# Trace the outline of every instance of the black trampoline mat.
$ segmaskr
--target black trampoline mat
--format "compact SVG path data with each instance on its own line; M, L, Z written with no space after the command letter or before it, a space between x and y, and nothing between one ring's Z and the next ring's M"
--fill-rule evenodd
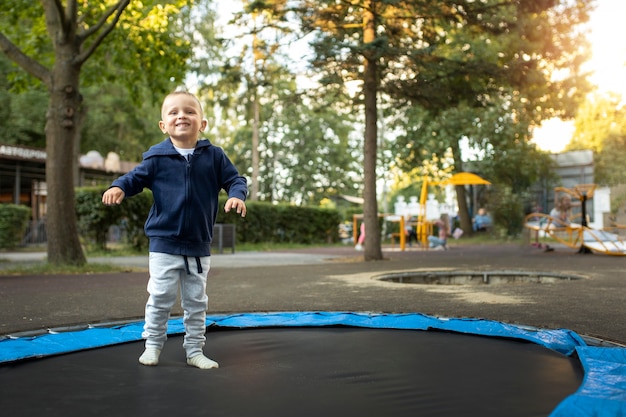
M220 364L220 369L201 370L186 365L181 336L171 337L166 344L157 367L139 365L138 358L143 350L143 342L136 342L0 366L0 411L5 416L234 416L240 417L323 416L381 416L385 417L422 416L547 416L567 396L575 392L582 382L583 371L578 359L564 356L537 344L513 340L445 332L341 327L313 327L309 328L267 328L236 330L217 329L208 332L205 353Z

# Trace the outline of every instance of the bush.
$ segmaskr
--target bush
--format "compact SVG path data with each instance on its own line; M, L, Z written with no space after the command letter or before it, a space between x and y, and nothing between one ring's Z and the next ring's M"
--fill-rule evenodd
M0 249L11 249L20 245L26 230L30 216L31 210L25 206L10 204L0 204Z
M216 223L236 224L236 238L238 242L247 243L288 243L317 244L334 243L339 241L338 228L341 219L337 210L317 207L304 207L285 204L273 204L265 202L246 201L247 214L244 219L234 213L224 213L222 208L227 200L226 196L220 196L219 207Z
M148 246L148 241L144 234L143 227L152 203L152 195L149 190L124 200L123 205L105 206L102 202L102 195L108 187L84 187L76 189L76 208L79 231L85 244L95 245L98 249L106 249L108 231L111 226L124 224L126 232L127 243L137 250L146 250Z
M236 241L243 243L285 243L318 244L333 243L339 241L338 228L340 221L339 213L334 209L294 206L286 204L275 205L263 202L246 202L248 211L245 219L233 212L225 213L223 208L227 199L224 194L219 198L219 206L216 223L236 224ZM76 190L76 207L80 234L86 243L95 245L100 249L106 249L107 234L110 227L124 223L127 241L135 250L148 250L148 240L144 232L144 224L153 201L151 192L147 190L126 200L120 206L103 206L101 199L106 187L85 187Z
M149 245L149 241L144 231L144 225L150 211L153 201L152 192L145 188L143 192L134 196L124 200L124 204L121 205L122 209L122 219L126 228L126 240L136 251L146 251Z
M512 192L511 187L501 187L494 190L490 198L489 209L492 213L493 220L497 237L502 238L518 237L521 233L524 226L524 196Z

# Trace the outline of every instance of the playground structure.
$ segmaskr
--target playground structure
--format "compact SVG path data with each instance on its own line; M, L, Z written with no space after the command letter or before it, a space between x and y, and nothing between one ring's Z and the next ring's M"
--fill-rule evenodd
M548 237L572 249L577 249L579 253L596 253L620 256L626 256L626 244L617 233L612 233L607 230L589 227L586 205L588 199L592 198L596 188L596 184L581 184L570 188L559 187L555 188L555 194L564 193L569 195L580 202L581 213L570 217L568 222L564 223L552 216L542 213L531 213L526 216L524 224L527 229L534 234L535 240L534 244L540 247L539 237ZM618 229L624 227L616 225L610 229Z
M477 175L469 172L460 172L441 182L432 182L425 176L423 180L420 198L420 211L417 223L417 238L423 247L428 247L428 236L432 233L433 227L432 223L427 220L426 204L428 196L428 186L433 185L447 186L450 185L490 185L491 183Z
M434 222L427 217L428 197L429 195L428 190L430 186L439 185L439 186L458 185L491 185L491 183L477 175L469 172L460 172L443 181L432 181L427 177L423 177L422 185L416 222L410 222L412 226L415 226L418 244L423 248L428 248L428 236L433 235L434 226ZM406 249L406 233L404 233L406 224L410 221L406 219L404 215L394 214L380 214L378 215L387 221L399 223L399 233L392 235L392 239L397 235L399 243L399 247L402 252ZM363 218L363 214L355 214L353 217L353 242L357 242L359 230L358 224L358 220Z
M379 214L378 217L390 222L395 223L399 223L399 233L392 233L392 239L397 236L398 238L400 250L404 251L406 247L406 234L403 232L407 223L409 223L404 216L399 216L395 214ZM357 242L360 230L358 222L364 218L363 214L353 214L353 224L352 228L353 234L353 242L356 243ZM432 224L430 224L430 230L432 233Z

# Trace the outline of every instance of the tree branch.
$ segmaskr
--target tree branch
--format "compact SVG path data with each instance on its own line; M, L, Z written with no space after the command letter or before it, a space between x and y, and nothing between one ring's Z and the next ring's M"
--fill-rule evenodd
M18 65L25 71L43 82L47 87L51 87L52 83L51 73L49 69L25 54L0 31L0 48L4 54Z
M85 39L91 36L102 28L106 23L110 16L114 14L122 6L122 10L128 5L129 1L121 0L116 4L112 5L108 10L106 10L97 23L81 33L80 36L81 39Z
M56 47L56 43L62 39L58 36L64 37L67 36L67 22L65 18L64 9L61 0L40 0L44 11L46 25L53 47ZM53 32L53 28L60 28L60 33Z
M74 60L74 64L81 64L87 60L91 56L106 37L115 27L119 20L123 12L130 2L130 0L120 0L118 3L112 6L105 12L97 23L79 35L80 41L81 43L89 37L101 31L90 46L77 56ZM115 14L113 21L107 24L107 20L114 14Z
M67 22L66 17L64 13L64 9L61 0L54 0L54 5L57 12L58 13L56 13L61 23L61 26L65 33ZM71 2L69 2L74 4L75 7L75 0Z
M61 14L62 23L63 25L64 31L69 33L70 28L64 25L68 24L68 23L74 26L74 30L76 30L77 10L78 6L77 4L77 0L70 0L67 4L67 9L66 14ZM62 5L60 4L61 0L55 0L59 7L62 11Z

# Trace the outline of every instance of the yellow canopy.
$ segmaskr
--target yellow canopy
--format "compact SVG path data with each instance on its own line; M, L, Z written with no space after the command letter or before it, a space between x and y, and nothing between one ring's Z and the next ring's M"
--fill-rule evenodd
M490 185L491 183L477 175L469 172L461 172L451 176L449 179L441 182L429 182L428 178L424 176L420 198L420 212L418 216L418 228L417 232L419 241L426 247L428 234L428 226L426 220L426 205L429 185Z
M479 184L490 185L491 183L477 175L469 172L461 172L451 176L450 178L440 183L442 185L477 185Z
M429 185L480 185L478 184L490 185L491 183L477 175L469 172L460 172L441 182L429 182L426 176L423 181L421 193L420 198L420 204L425 205L427 198Z

